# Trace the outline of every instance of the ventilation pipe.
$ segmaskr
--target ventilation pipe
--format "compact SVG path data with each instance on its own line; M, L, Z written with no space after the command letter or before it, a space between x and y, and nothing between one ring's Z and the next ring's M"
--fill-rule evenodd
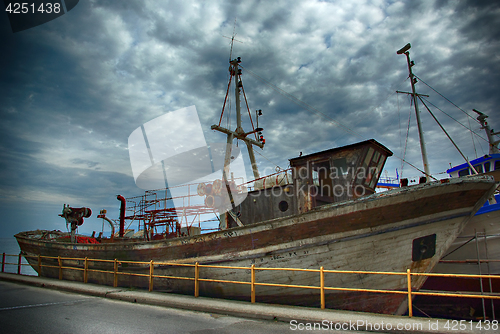
M126 200L123 196L119 195L117 195L117 199L121 202L120 209L120 214L119 223L120 221L119 230L119 237L123 237L124 235L125 215L126 204Z

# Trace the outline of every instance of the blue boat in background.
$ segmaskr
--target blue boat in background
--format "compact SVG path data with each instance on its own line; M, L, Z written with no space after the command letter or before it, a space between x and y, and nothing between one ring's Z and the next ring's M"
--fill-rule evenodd
M465 180L473 175L489 175L494 177L497 186L496 190L486 203L472 218L467 224L432 271L436 273L457 274L491 274L500 275L500 197L499 193L500 175L500 151L498 147L500 140L495 140L500 133L492 131L486 121L488 116L473 108L481 127L485 130L489 147L489 153L482 157L469 161L449 135L422 98L429 96L416 93L415 84L419 81L413 71L414 61L410 60L409 51L412 45L409 43L396 53L406 56L411 87L411 92L395 91L410 96L411 103L415 110L416 120L423 165L422 176L415 178L399 178L398 172L396 178L380 177L376 187L378 192L394 188L412 188L417 185L429 182L432 177L438 182L446 183L453 179L461 178ZM495 319L495 309L500 311L500 301L485 301L484 299L448 298L433 296L417 296L414 301L414 308L421 312L420 316L427 316L447 318L453 318L461 320ZM450 178L438 180L431 175L426 151L425 141L420 118L419 101L431 115L462 156L466 162L446 170ZM472 278L442 277L428 277L421 290L457 291L487 293L500 292L500 280Z
M500 185L495 194L483 206L467 224L462 232L452 244L447 253L434 268L432 272L451 274L500 275ZM428 296L419 296L415 301L418 308L425 314L444 317L454 316L461 319L475 319L482 318L497 319L500 311L500 302L491 300L459 298L448 298ZM493 136L499 134L492 131L485 120L487 116L474 109L479 116L477 118L488 136L489 146L489 154L453 167L446 171L450 178L468 177L469 175L480 174L493 176L498 186L500 182L500 153L498 147L499 141L495 141ZM484 279L471 279L451 277L445 278L429 277L422 288L426 290L459 291L482 293L500 293L500 280Z

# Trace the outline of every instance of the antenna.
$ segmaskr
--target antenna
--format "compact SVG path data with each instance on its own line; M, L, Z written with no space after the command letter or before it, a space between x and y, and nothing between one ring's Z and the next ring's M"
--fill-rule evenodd
M235 34L236 22L236 17L234 23L233 28L233 30L232 37L224 36L223 34L223 37L230 39L231 39L231 45L230 50L229 61L233 60L232 59L232 53L234 41L236 41L242 43L244 42L235 39L236 33Z
M474 112L478 114L477 120L479 121L482 127L480 128L485 130L486 132L489 144L489 154L496 154L500 153L498 146L500 142L500 140L495 141L494 137L492 136L500 134L500 132L495 133L493 129L491 129L485 119L489 117L488 116L481 112L475 109L473 109Z

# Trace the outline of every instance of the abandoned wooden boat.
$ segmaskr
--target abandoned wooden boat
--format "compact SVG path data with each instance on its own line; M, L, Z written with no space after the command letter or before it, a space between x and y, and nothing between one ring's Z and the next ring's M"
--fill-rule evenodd
M245 200L240 203L229 200L229 210L218 210L219 229L208 233L201 233L201 227L193 223L200 214L228 207L220 195L226 190L230 198L237 197L246 185L235 185L229 175L230 150L226 153L222 180L196 185L197 195L204 199L205 206L171 207L167 190L147 191L143 197L127 200L120 196L121 205L118 236L109 238L78 236L75 229L90 212L65 206L62 215L72 227L70 232L39 230L19 233L15 236L24 255L35 270L39 271L37 255L55 257L46 261L39 272L41 276L57 278L59 274L57 257L119 260L119 272L149 274L150 266L128 263L123 261L154 261L154 275L194 278L194 267L176 266L171 264L221 265L227 268L200 267L199 278L250 282L250 271L235 267L277 268L328 269L403 272L410 268L412 272L427 272L431 270L474 214L492 193L495 185L491 177L479 176L429 183L377 193L375 187L386 160L393 153L377 141L371 140L290 159L291 175L286 171L264 178L259 177L252 151L254 144L263 148L264 138L249 139L247 135L261 132L259 128L246 132L242 130L239 100L241 85L240 58L230 61L230 77L236 80L237 129L233 131L214 124L212 128L228 135L228 144L237 139L244 141L249 149L255 181ZM326 290L326 306L330 308L383 313L400 314L405 312L407 303L405 295ZM325 274L325 286L336 287L406 290L406 277L391 275L332 274ZM319 305L319 290L274 286L256 286L256 301L298 305ZM318 272L262 270L256 273L256 282L292 285L320 286ZM201 281L198 294L205 296L250 300L250 286L242 284ZM193 280L154 278L154 289L177 293L194 294ZM118 286L148 287L148 277L118 275ZM113 285L113 274L89 271L88 282ZM134 238L125 236L125 220L138 221L144 232ZM63 279L83 281L82 270L64 270ZM89 260L87 268L113 270L113 262L98 262ZM62 265L83 268L83 260L65 260ZM412 289L418 290L425 280L424 276L413 279ZM165 229L158 234L159 226Z

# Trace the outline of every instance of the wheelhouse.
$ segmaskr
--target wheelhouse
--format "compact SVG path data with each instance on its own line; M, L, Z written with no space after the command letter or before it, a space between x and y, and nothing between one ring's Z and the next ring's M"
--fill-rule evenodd
M500 181L500 154L491 154L469 161L474 168L479 174L490 174L494 176L496 181ZM475 174L467 163L465 163L446 170L450 177L461 177Z

